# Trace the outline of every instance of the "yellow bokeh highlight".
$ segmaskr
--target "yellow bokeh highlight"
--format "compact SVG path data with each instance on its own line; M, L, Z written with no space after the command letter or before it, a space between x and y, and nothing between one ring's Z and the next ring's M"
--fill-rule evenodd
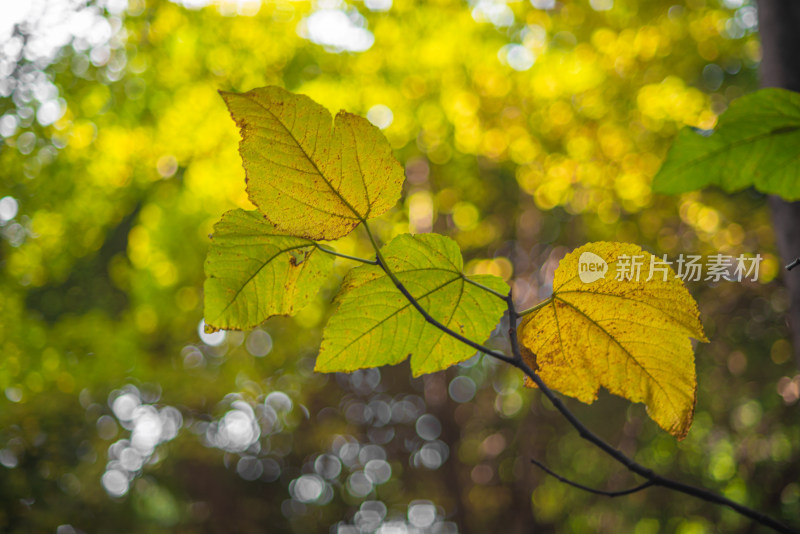
M695 88L686 86L685 82L676 76L669 76L660 83L645 85L639 90L636 102L638 108L643 115L656 121L667 120L690 125L708 124L712 119L707 109L708 99L702 92Z
M465 271L469 274L488 274L498 276L506 280L510 280L513 275L513 265L508 258L502 257L498 257L493 259L479 260L471 260L466 266Z
M760 265L760 268L758 281L763 284L767 284L776 278L778 274L783 267L779 258L771 254L762 254L763 259Z
M452 217L453 221L458 228L463 231L466 231L474 229L478 223L480 215L478 208L473 204L466 202L458 202L452 209Z
M91 121L79 121L74 123L72 128L68 135L68 141L71 148L77 150L82 150L89 146L94 140L97 135L97 127Z

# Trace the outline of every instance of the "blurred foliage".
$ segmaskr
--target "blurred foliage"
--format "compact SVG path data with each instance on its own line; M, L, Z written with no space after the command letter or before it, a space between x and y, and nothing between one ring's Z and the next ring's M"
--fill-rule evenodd
M800 429L797 424L800 376L791 360L784 317L787 306L763 195L749 191L730 196L714 189L667 198L651 194L650 183L674 134L684 125L709 129L731 100L755 88L759 55L755 7L745 0L531 2L366 0L362 3L207 0L68 0L13 3L17 18L0 15L0 391L0 529L4 532L372 532L379 528L436 532L750 532L755 528L731 512L658 489L613 501L574 490L535 470L527 459L534 455L558 472L599 488L616 489L633 484L632 476L582 441L514 371L477 357L447 371L412 380L407 364L341 376L311 372L336 279L295 319L275 319L251 333L202 333L202 270L212 224L228 208L248 208L234 127L217 92L275 84L308 95L331 109L363 114L382 127L408 174L402 204L375 223L384 243L398 233L435 231L452 236L464 250L469 272L498 274L511 283L521 308L547 297L559 258L587 241L606 239L636 243L657 254L763 254L758 283L690 283L710 343L697 347L698 405L693 429L680 445L647 419L642 407L605 394L592 406L569 404L590 427L646 465L800 524ZM367 255L368 243L359 231L337 243L337 251Z
M777 195L789 201L800 199L800 188L796 179L796 169L792 164L800 138L796 131L800 128L800 94L784 89L770 88L755 92L736 100L720 119L714 131L693 130L687 127L681 131L660 170L653 180L653 191L667 193L675 193L700 189L713 182L728 193L751 187L762 193Z

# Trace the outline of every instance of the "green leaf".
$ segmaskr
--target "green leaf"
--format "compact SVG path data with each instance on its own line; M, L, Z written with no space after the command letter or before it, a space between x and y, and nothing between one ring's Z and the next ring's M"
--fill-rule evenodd
M800 94L780 89L764 89L735 100L727 111L720 116L718 127L710 136L704 136L688 128L681 131L669 152L666 160L654 179L652 188L656 192L674 194L693 190L716 184L728 193L752 186L760 192L779 195L788 200L800 200Z
M395 205L399 197L404 177L403 168L392 155L391 148L380 130L363 118L343 111L337 114L333 128L330 112L306 96L294 94L277 87L264 87L243 94L220 92L241 132L240 151L247 177L247 191L251 200L275 226L288 234L318 240L334 240L346 235L362 221L379 216Z
M475 351L428 323L395 286L380 266L364 265L353 269L347 276L336 300L337 309L325 328L316 370L324 372L349 371L369 367L396 364L410 357L413 376L441 370L471 357ZM423 308L435 319L456 332L476 342L482 342L487 339L505 310L505 303L496 296L469 282L462 273L463 261L458 245L450 239L437 234L405 235L395 238L381 250L385 263ZM477 275L468 278L502 294L508 293L508 287L501 278L489 275Z
M274 315L292 315L304 307L317 292L333 264L333 257L319 250L315 243L305 239L286 235L269 224L260 212L237 209L226 213L214 227L212 242L205 264L206 280L204 285L206 325L211 329L245 329L255 327Z

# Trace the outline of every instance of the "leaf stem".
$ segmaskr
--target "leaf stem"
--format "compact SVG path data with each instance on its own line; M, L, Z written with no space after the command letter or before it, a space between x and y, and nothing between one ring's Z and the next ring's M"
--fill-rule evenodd
M325 253L335 256L355 261L362 263L373 265L378 265L377 260L372 260L353 256L337 252L331 249L327 248L315 243L315 247Z
M462 278L467 282L474 285L479 288L494 295L495 296L505 301L506 297L507 296L497 291L471 279L466 275L462 273Z
M553 299L550 297L536 305L532 307L517 313L517 317L522 317L538 310L551 303Z
M366 220L362 219L362 224L373 247L376 253L376 258L380 258L380 248L370 229L368 224Z

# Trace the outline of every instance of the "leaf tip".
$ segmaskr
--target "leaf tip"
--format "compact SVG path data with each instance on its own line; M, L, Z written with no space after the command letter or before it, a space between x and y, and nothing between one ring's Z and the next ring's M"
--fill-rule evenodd
M689 413L685 421L680 421L678 424L671 428L666 429L668 433L675 437L677 441L682 441L687 437L693 422L694 408L694 404L692 409ZM696 405L696 398L695 403Z
M239 94L237 93L220 89L217 92L226 104L228 104L229 100L233 97L237 96Z

